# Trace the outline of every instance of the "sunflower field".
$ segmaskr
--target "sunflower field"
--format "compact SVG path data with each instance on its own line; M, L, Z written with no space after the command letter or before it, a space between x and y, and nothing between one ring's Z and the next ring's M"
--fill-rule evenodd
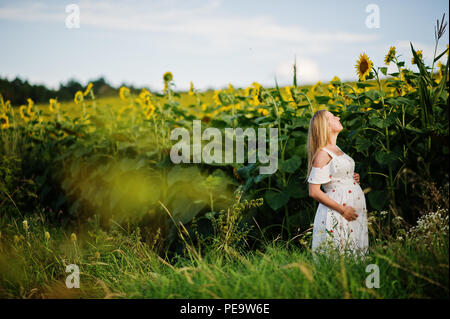
M319 82L312 86L297 86L295 65L292 86L267 88L255 82L246 88L229 87L212 92L199 92L192 81L189 92L175 92L176 73L163 74L164 92L151 92L144 88L138 93L121 86L118 98L97 98L93 84L75 94L73 102L60 102L52 98L47 105L37 105L30 98L26 105L12 105L0 95L0 296L9 298L84 297L132 298L137 297L161 298L180 297L207 298L313 298L334 297L373 298L448 297L448 180L449 148L448 87L449 83L448 50L435 53L431 66L424 63L422 52L411 45L411 61L416 69L408 69L393 46L378 67L365 52L356 61L357 82L343 82L336 76L328 83ZM317 205L308 195L306 142L310 118L318 109L326 109L340 117L344 128L337 144L355 160L367 202L370 221L370 263L377 263L386 275L381 288L375 292L363 287L365 266L352 261L317 266L311 256L311 229ZM278 132L278 170L273 174L259 174L259 163L173 164L170 158L172 129L183 126L191 132L193 120L201 120L202 128L276 128ZM63 266L72 263L83 266L85 285L79 290L65 290ZM232 282L249 282L247 288L236 291ZM278 287L280 276L293 279ZM348 270L345 284L337 275ZM397 72L387 73L389 64L395 64Z

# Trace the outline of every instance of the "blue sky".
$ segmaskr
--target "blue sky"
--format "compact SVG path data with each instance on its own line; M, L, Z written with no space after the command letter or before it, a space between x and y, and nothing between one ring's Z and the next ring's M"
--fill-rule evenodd
M396 0L392 1L360 0L334 1L234 1L226 0L198 1L180 0L142 1L0 1L0 76L11 79L17 76L55 88L59 83L73 77L85 84L91 79L103 76L114 85L126 83L158 90L163 88L162 73L172 71L178 89L187 89L191 80L198 89L226 87L230 82L237 87L247 86L256 81L266 86L273 86L276 77L280 85L292 84L292 64L296 55L299 84L326 82L336 75L343 80L356 80L355 64L360 52L365 52L377 66L382 66L385 55L391 45L395 45L409 66L411 58L409 42L424 52L425 61L430 63L434 50L434 26L443 13L448 17L449 8L447 0L417 1ZM72 3L80 5L80 29L67 29L65 6ZM379 28L368 28L366 7L370 3L379 7ZM438 47L440 53L448 42L448 30Z

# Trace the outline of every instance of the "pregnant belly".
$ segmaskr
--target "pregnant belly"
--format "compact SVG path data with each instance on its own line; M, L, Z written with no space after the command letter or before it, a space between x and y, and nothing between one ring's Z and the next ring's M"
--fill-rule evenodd
M343 204L351 206L356 210L361 210L366 208L365 196L362 189L359 184L351 180L341 182L336 182L331 189L326 192L329 197L334 200L340 204Z

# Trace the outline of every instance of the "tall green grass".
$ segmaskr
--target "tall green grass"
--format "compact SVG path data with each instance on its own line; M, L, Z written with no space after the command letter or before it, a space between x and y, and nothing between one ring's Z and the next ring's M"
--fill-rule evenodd
M406 235L403 239L386 238L379 240L371 239L370 253L365 260L355 260L347 258L314 257L308 249L301 248L296 241L286 242L275 240L266 243L257 251L248 251L230 246L220 249L209 246L201 251L186 242L185 255L165 256L156 252L155 243L144 243L141 239L139 228L131 232L117 225L107 232L101 229L95 217L76 237L60 228L48 228L43 214L37 214L27 219L26 228L20 220L1 220L0 259L0 297L7 298L245 298L449 298L449 275L448 232L437 232L428 245L417 240L412 240ZM65 285L66 275L65 266L73 263L80 267L80 288L67 289ZM366 288L366 279L370 272L365 272L368 264L377 264L380 272L380 288Z

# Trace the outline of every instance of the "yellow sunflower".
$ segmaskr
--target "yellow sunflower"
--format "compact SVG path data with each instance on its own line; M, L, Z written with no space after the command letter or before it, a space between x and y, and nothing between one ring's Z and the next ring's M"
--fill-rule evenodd
M22 119L26 122L28 122L30 118L27 113L27 106L23 105L21 105L19 109L20 115Z
M83 102L84 100L83 92L81 91L77 91L75 95L74 100L75 104L79 104Z
M173 80L173 76L171 72L166 72L165 74L164 72L163 78L164 82L169 82Z
M220 92L219 90L215 90L214 93L213 98L214 102L218 105L221 105L222 103L220 99L220 95L219 97Z
M192 96L195 95L194 90L194 86L192 80L190 83L190 88L188 92L188 95Z
M372 69L373 65L373 63L365 53L363 51L360 56L355 67L360 80L364 82L366 78L369 74Z
M147 98L151 98L149 97L153 95L147 90L148 89L142 88L141 93L140 92L139 96L142 100L146 100Z
M36 113L33 111L34 105L34 101L30 98L27 99L28 103L28 113L31 117L32 116Z
M59 109L60 105L60 103L58 103L56 99L51 98L49 101L49 108L50 112L54 113L55 112Z
M91 90L93 86L93 84L91 83L89 83L86 89L83 94L85 96L87 96Z
M385 61L384 59L386 65L389 65L391 61L393 61L395 58L396 51L395 46L391 46L389 50L389 51L385 57Z
M316 84L311 87L311 91L312 93L316 93L317 88L321 86L322 84L321 80L320 82L319 80Z
M155 107L153 104L148 104L147 109L145 112L145 115L146 119L150 119L154 113L156 108Z
M9 127L9 119L5 114L1 114L0 117L0 125L2 129L8 129Z
M124 86L122 86L119 91L119 95L122 100L126 100L130 95L130 89Z
M416 50L416 53L418 57L418 58L422 60L423 58L423 52L422 50L418 50L417 52ZM417 63L414 58L414 56L411 60L412 65L413 64L417 64Z
M259 113L264 116L267 116L269 113L270 112L266 109L262 108L259 108L257 109L258 113Z

